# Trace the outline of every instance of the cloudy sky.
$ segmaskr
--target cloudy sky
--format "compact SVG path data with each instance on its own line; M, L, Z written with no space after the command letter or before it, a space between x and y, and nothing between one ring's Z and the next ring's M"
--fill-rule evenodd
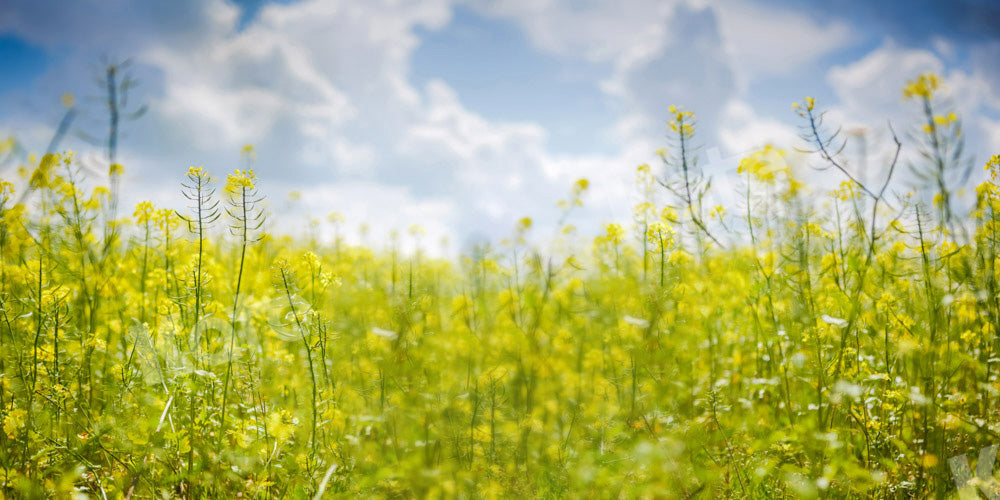
M27 150L43 152L64 111L59 96L71 91L81 112L64 144L97 168L101 151L84 137L106 135L107 119L97 82L104 61L132 60L131 73L139 84L130 95L130 107L149 106L144 117L123 123L119 158L126 168L126 205L146 198L164 206L182 206L178 185L189 165L202 165L219 176L239 166L240 147L251 142L258 152L256 169L282 228L293 228L306 212L319 219L336 210L346 216L348 232L367 222L374 236L420 223L432 238L448 234L456 247L473 237L503 238L521 216L531 215L544 226L558 218L557 202L581 176L594 186L573 221L582 228L629 218L635 165L653 160L664 139L668 105L677 104L698 113L700 154L723 189L739 155L767 143L800 147L791 102L813 95L837 125L867 128L872 143L886 140L886 119L899 129L915 126L915 110L900 98L904 81L927 70L944 76L947 103L964 117L971 159L980 165L986 154L1000 152L1000 5L991 0L914 1L666 0L364 0L237 1L5 0L0 13L0 135L14 135ZM286 197L292 189L302 192L299 202Z

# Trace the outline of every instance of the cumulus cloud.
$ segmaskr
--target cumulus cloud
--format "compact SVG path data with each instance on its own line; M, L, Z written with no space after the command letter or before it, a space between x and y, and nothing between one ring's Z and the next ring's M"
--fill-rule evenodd
M717 9L726 49L740 74L749 79L763 75L775 75L786 76L796 70L801 70L826 55L850 45L857 37L848 24L839 20L820 22L801 12L773 7L760 3L728 1Z
M456 242L472 231L494 238L506 235L520 216L531 215L543 226L559 217L555 205L578 177L592 180L586 208L573 215L580 227L629 218L635 165L655 159L653 151L664 144L667 107L676 103L699 114L699 142L707 160L727 160L767 143L789 144L795 140L794 128L753 103L747 84L761 78L784 77L850 45L855 33L844 22L827 22L751 0L707 4L696 0L614 2L536 1L467 1L478 14L517 25L537 50L610 68L600 87L619 114L615 123L583 125L606 128L619 150L603 154L555 154L549 144L550 131L535 122L494 120L463 103L461 84L436 79L418 87L411 79L411 60L420 43L420 30L440 30L452 23L453 1L382 0L367 2L305 0L291 4L267 4L243 27L238 7L224 0L136 3L117 0L80 2L54 9L45 2L18 1L0 13L0 29L65 57L56 57L39 85L51 85L89 75L79 60L93 61L111 48L133 54L151 113L126 127L121 154L128 168L129 203L148 197L162 204L177 204L177 193L169 187L189 164L204 164L219 175L238 165L238 149L248 141L258 148L258 172L285 229L304 212L320 218L335 210L345 214L352 225L367 221L374 236L418 222L428 228L427 242L448 234ZM922 71L946 72L956 107L970 114L971 133L985 144L996 145L1000 135L997 117L979 116L980 102L997 109L995 45L985 45L972 55L976 70L954 71L936 53L886 44L859 60L833 69L827 76L837 101L830 118L854 117L871 128L899 110L899 89L906 77ZM24 113L1 120L42 137L37 116ZM284 194L293 188L302 191L301 203L285 205ZM98 100L90 122L101 126Z
M923 123L922 108L915 102L903 102L902 89L907 81L920 74L929 72L942 75L944 81L936 102L939 112L954 111L964 118L963 134L967 144L966 158L978 164L982 163L988 155L1000 150L996 123L984 115L1000 111L993 85L981 69L966 70L948 67L939 55L929 50L906 48L888 39L884 44L853 63L832 68L828 74L828 79L839 101L829 108L828 118L832 126L841 126L848 130L863 131L868 138L870 158L863 161L877 170L884 170L892 150L889 122L904 143L903 165L919 162L919 126ZM917 185L917 180L904 169L895 185L907 187Z
M594 61L612 61L646 52L660 44L666 34L665 25L678 1L641 0L625 2L581 2L570 0L509 0L505 1L475 0L470 3L482 12L510 19L518 23L535 46L548 52L569 57L581 57Z
M887 41L883 46L871 52L859 60L846 65L833 67L828 74L828 80L844 112L844 118L849 117L860 124L884 120L888 117L900 117L902 98L901 91L907 81L920 74L930 72L940 74L945 66L935 54L927 50L901 48L891 41Z
M772 119L760 118L758 113L746 102L736 99L728 101L723 111L723 123L719 131L719 139L725 150L732 152L745 153L753 151L769 144L787 147L794 145L799 141L799 134L796 128L784 122Z
M419 223L429 230L431 238L485 229L490 238L507 234L517 217L555 212L554 203L578 177L606 172L591 165L611 162L587 157L553 156L547 151L547 131L536 124L493 122L466 108L453 88L439 80L417 89L408 80L409 60L418 43L416 27L437 29L449 20L450 7L444 3L411 2L334 3L313 1L266 6L244 30L236 30L237 14L227 2L205 2L201 14L213 21L192 37L200 42L196 48L164 42L172 37L158 32L151 39L135 44L136 56L152 90L145 95L152 112L133 128L122 147L130 185L125 204L148 198L167 204L176 204L176 194L164 187L188 164L204 164L219 175L236 164L237 152L245 142L257 145L258 171L264 185L278 201L291 188L301 191L300 204L274 204L283 221L276 228L298 227L291 221L305 212L318 217L335 210L346 214L354 224L365 222L377 234Z
M697 113L701 129L711 134L716 128L722 106L736 91L734 75L725 52L715 12L707 8L695 8L682 5L677 7L668 25L669 39L664 39L662 47L639 58L621 58L614 75L606 84L605 88L623 100L629 113L633 115L633 128L628 131L632 136L663 137L669 105L681 105Z

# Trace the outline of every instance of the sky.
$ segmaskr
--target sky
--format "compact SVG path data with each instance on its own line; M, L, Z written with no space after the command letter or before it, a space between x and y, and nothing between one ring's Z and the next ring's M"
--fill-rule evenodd
M59 101L67 91L75 97L78 115L61 147L71 149L97 180L107 168L99 141L107 133L108 119L98 81L107 63L129 60L128 73L135 82L125 111L146 110L142 116L122 122L118 160L124 165L123 206L149 199L159 206L183 207L179 187L187 167L200 164L219 178L241 166L240 148L253 143L257 154L254 166L271 209L275 230L306 231L308 218L324 221L332 211L345 217L344 234L356 239L363 224L373 239L420 224L429 242L447 238L458 251L472 241L508 237L521 217L534 217L537 234L549 234L561 216L556 201L566 198L576 178L588 178L591 187L569 221L581 228L599 229L602 222L627 222L638 196L634 187L636 165L656 162L655 150L666 145L668 107L676 104L698 114L697 154L723 200L740 187L734 170L739 157L767 144L803 149L791 103L812 95L834 125L866 131L873 157L863 163L877 176L891 123L910 152L920 111L902 99L901 88L908 79L930 70L943 77L942 105L962 116L970 161L980 165L1000 148L1000 2L988 0L915 1L667 0L365 0L237 0L130 1L126 0L5 0L0 8L0 137L15 136L24 152L43 152L66 110ZM0 177L10 178L24 156L1 167ZM909 190L905 175L894 189Z

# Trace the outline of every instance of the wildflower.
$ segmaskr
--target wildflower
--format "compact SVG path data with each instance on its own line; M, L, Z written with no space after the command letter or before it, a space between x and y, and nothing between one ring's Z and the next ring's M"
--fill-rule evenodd
M903 90L903 94L904 100L909 100L915 98L930 99L935 91L940 87L940 78L936 75L932 73L925 73L912 80L908 81Z
M636 205L633 210L634 214L634 219L638 221L643 222L647 221L655 215L655 207L652 203L648 202L641 202Z
M167 209L157 209L151 216L154 223L158 230L164 231L175 228L179 226L180 220L175 211Z
M768 144L762 149L752 154L741 160L738 166L737 172L752 174L759 180L766 182L773 181L777 173L788 172L789 168L785 158L785 152Z
M605 229L606 233L605 239L609 242L615 245L620 245L624 240L625 232L621 225L616 223L615 223L605 225Z
M646 235L649 243L653 244L656 249L666 249L672 247L674 231L673 227L661 221L656 221L648 226Z
M117 163L112 163L109 167L109 176L113 177L122 175L124 172L124 168L121 164Z
M693 135L694 129L693 121L695 117L694 113L690 111L682 111L677 106L671 105L669 111L671 115L671 119L668 124L669 129L686 137ZM663 157L665 155L662 154L659 156Z
M426 235L426 229L418 224L412 224L408 229L408 234L414 237L418 238L422 236Z
M253 162L256 158L256 151L254 145L248 143L242 147L240 153L242 158L246 161Z
M267 428L269 433L280 443L286 441L292 434L297 423L286 410L280 410L271 413L267 418Z
M291 264L287 258L279 257L274 262L272 266L272 270L276 278L278 278L280 283L284 283L285 281L290 280L294 277Z
M232 174L227 175L227 183L225 187L226 192L233 194L237 194L242 192L245 190L249 191L255 189L256 176L254 172L251 168L245 172L237 169Z
M815 106L815 99L812 97L805 97L802 103L796 102L792 103L792 109L799 115L804 117L809 116L810 112L814 110Z
M54 168L59 162L61 158L58 154L48 153L43 156L37 168L32 172L29 183L34 189L40 189L50 187L52 182L51 175Z
M25 410L17 408L8 412L3 421L3 429L8 438L12 439L16 438L17 432L24 426L27 414Z
M935 124L939 126L947 126L957 121L957 116L955 112L951 112L947 115L940 115L935 117L934 120Z
M203 167L199 166L190 166L186 174L186 176L193 182L198 182L199 180L202 182L208 182L211 180L211 176L205 171Z
M138 225L145 225L151 221L156 211L151 202L147 201L142 201L136 205L133 215L136 219Z
M337 287L342 286L342 280L340 276L337 276L330 272L324 272L320 274L320 282L322 287L326 288L332 285L337 286Z
M668 260L671 264L679 266L688 264L694 261L691 254L683 250L677 250L672 252L668 258Z
M838 189L833 192L834 196L843 201L849 201L857 198L860 194L854 182L850 181L842 181Z
M726 213L726 208L721 205L716 205L711 211L709 215L715 219L722 219Z
M11 199L15 191L15 186L11 183L7 181L0 181L0 202L5 202Z

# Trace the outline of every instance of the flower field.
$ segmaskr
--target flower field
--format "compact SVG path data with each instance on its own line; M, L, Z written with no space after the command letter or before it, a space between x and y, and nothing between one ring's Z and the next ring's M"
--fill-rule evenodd
M9 497L184 498L438 497L738 498L955 496L950 459L1000 442L1000 156L974 165L988 180L964 193L961 120L935 99L939 79L924 74L903 89L904 103L924 116L910 140L889 141L884 164L863 180L839 152L842 141L812 98L796 104L808 153L767 147L742 159L737 204L709 207L716 190L694 162L695 114L671 107L662 164L635 169L640 202L631 221L596 228L572 228L572 209L584 201L589 184L584 178L569 187L559 234L540 243L530 218L521 219L507 240L450 260L392 245L371 248L271 232L266 183L248 168L216 177L209 166L179 170L176 206L117 206L121 166L113 165L105 180L84 175L71 151L32 158L0 195L0 492ZM820 167L827 191L809 187L802 176ZM899 180L904 171L922 180L915 188ZM900 152L916 152L912 166L900 160ZM416 226L404 238L420 239Z

